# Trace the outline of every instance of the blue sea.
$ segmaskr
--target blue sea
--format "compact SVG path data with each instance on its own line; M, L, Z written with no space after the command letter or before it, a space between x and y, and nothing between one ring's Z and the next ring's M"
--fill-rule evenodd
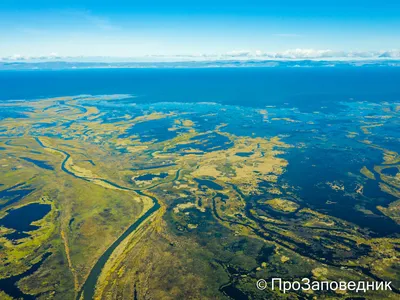
M43 98L47 97L86 94L134 94L137 102L213 102L243 106L262 107L269 105L292 105L304 110L312 110L323 105L328 106L334 110L337 101L398 101L400 97L400 68L392 67L338 67L290 68L232 68L144 69L89 69L67 70L24 70L0 71L0 100Z

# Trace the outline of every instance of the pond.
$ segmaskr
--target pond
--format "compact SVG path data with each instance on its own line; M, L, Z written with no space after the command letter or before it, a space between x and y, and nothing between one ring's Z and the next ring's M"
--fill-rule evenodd
M8 238L19 239L27 236L24 232L32 231L38 229L39 227L35 225L31 225L32 222L37 221L41 219L51 211L51 205L47 204L33 203L15 209L11 209L6 212L8 212L0 221L0 225L10 229L14 229L16 232L8 235Z
M39 160L32 159L27 157L22 157L20 158L26 161L30 162L41 168L49 170L54 170L53 166L49 165L47 162Z

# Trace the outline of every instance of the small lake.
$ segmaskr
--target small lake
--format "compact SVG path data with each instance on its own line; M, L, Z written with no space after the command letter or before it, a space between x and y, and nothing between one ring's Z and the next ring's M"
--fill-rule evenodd
M221 190L224 188L213 181L205 179L200 179L196 178L194 179L199 185L200 186L205 186L211 189L217 190Z
M8 235L8 238L12 238L17 239L22 238L27 236L24 232L32 231L38 229L39 227L35 225L31 225L32 222L37 221L41 219L51 211L51 205L47 204L33 203L14 209L8 210L8 214L3 217L0 221L0 225L10 229L14 229L16 232Z
M158 174L147 174L136 177L135 180L143 181L147 181L151 180L155 178L160 178L162 179L167 177L168 175L168 173L159 173L161 174L156 175Z
M26 161L30 162L41 168L49 170L54 170L53 166L49 165L47 162L39 160L32 159L27 157L22 157L20 158Z
M237 156L244 157L249 157L255 153L253 152L238 152L234 154Z

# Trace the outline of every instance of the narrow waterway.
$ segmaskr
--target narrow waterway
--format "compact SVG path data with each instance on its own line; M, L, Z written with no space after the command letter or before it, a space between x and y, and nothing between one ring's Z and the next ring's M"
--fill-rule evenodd
M105 179L96 178L96 180L102 181L119 189L132 192L149 198L153 201L153 206L133 223L114 241L100 257L94 265L81 289L78 293L76 299L81 299L82 295L84 300L88 300L93 299L97 282L103 268L113 252L118 246L124 240L155 212L161 207L157 198L153 196L145 194L142 190L149 190L161 184L164 184L168 182L164 182L158 183L142 189L133 189L128 187L124 187ZM88 178L74 174L74 173L66 168L66 164L70 156L70 154L62 150L46 146L39 138L35 138L35 139L41 147L50 149L58 152L64 155L65 157L61 164L61 169L68 174L80 179L91 182L91 178ZM179 179L181 168L176 173L175 177L171 180L169 182Z
M77 299L80 299L83 293L83 299L93 299L97 281L105 264L106 264L112 253L125 238L126 238L134 231L148 218L155 212L159 209L160 206L156 198L145 194L143 192L137 191L142 196L150 197L153 201L154 205L144 214L138 219L116 240L114 242L102 255L97 261L88 276L81 290L77 295Z

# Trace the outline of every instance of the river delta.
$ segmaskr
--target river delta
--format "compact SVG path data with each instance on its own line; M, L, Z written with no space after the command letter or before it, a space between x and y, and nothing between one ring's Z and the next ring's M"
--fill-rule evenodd
M139 103L134 95L117 94L99 96L85 95L0 102L0 299L7 299L262 299L353 299L360 296L353 291L294 291L284 294L269 287L261 292L254 287L257 280L277 277L289 280L298 280L305 277L317 280L392 281L393 291L369 291L367 299L398 299L400 287L400 159L399 102L344 101L336 103L334 107L321 107L307 110L285 105L257 108L208 102L202 103L171 102Z

